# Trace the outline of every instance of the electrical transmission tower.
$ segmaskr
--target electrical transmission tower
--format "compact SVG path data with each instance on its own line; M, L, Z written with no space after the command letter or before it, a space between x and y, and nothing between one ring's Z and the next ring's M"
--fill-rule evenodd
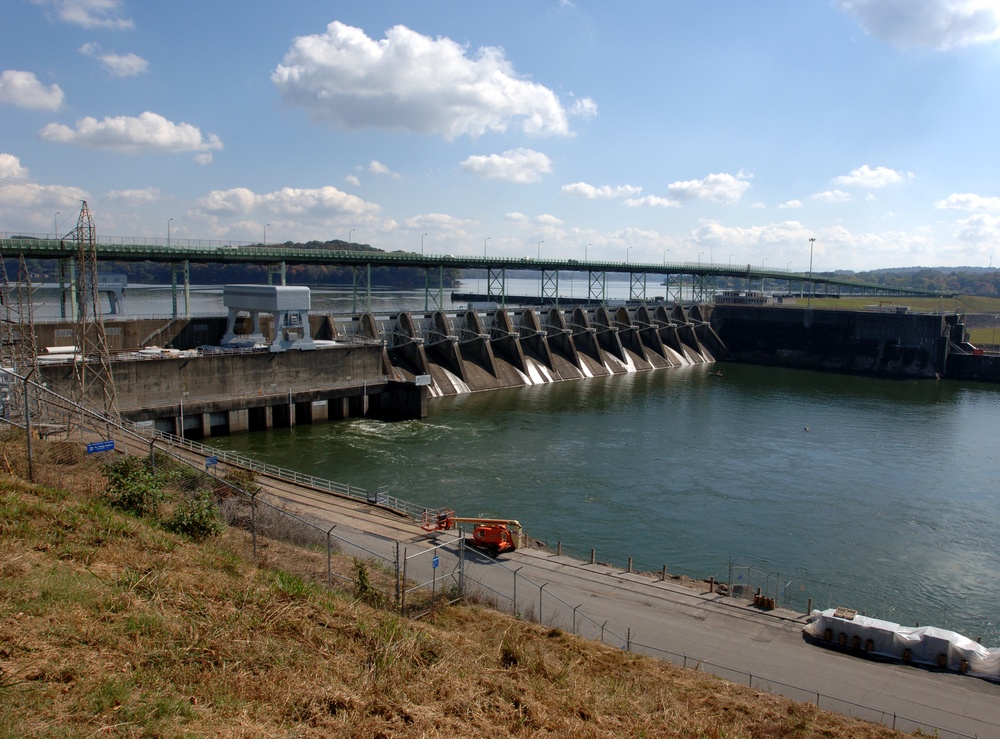
M77 226L68 236L77 242L77 269L79 277L79 297L77 331L77 346L81 357L76 361L78 402L104 411L109 419L118 419L116 393L99 294L96 247L96 233L94 223L86 201L83 200Z

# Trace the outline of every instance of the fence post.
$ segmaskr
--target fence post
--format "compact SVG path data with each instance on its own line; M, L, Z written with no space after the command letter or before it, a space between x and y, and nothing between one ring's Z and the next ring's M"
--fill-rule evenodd
M465 596L465 538L463 534L459 538L459 594L463 599Z
M572 625L572 633L576 635L576 621L577 609L581 607L582 603L573 608Z
M398 540L395 543L395 604L397 608L400 608L400 594L401 590L400 585L401 585L400 576L400 562L399 558L400 544Z
M407 576L407 556L408 548L404 548L403 559L402 582L402 589L400 601L400 612L404 614L405 610L406 580Z
M326 532L327 546L327 585L328 589L332 590L332 532L336 527L336 523Z
M540 625L543 624L542 609L542 600L544 588L549 584L544 582L539 588L539 605L538 622Z
M626 651L631 651L631 629L629 626L627 630L626 647Z
M516 616L518 612L517 609L516 590L517 592L517 574L522 567L519 567L513 571L513 587L512 610L512 614Z
M23 379L23 390L25 414L25 423L29 481L35 483L33 456L33 443L32 438L33 432L31 424L31 416L28 389L28 382L30 377L34 372L36 368L32 368Z
M252 552L253 558L256 562L257 556L257 541L256 518L256 497L259 491L256 491L251 494L251 523L252 545Z
M594 548L592 548L591 551L591 555L590 564L593 564L592 565L596 563L596 552Z
M667 564L664 564L662 568L661 581L665 581L667 577Z

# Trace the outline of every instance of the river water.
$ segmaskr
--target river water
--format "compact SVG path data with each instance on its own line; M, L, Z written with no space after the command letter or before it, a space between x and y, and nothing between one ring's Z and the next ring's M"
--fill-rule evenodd
M800 610L811 597L816 607L842 605L905 624L933 624L1000 644L997 622L1000 507L998 496L1000 393L992 387L928 381L889 381L725 364L723 378L711 375L707 367L690 367L431 400L428 419L390 424L363 419L213 439L213 444L300 471L368 488L386 484L392 494L428 507L450 506L464 516L518 518L529 534L586 560L594 547L598 560L657 572L667 563L669 572L727 580L732 559L736 581L742 574Z
M388 485L391 494L431 508L449 506L461 515L518 518L528 534L585 560L595 548L599 561L657 572L666 564L671 573L728 580L731 562L734 581L765 587L781 601L803 611L809 597L817 607L842 605L907 625L937 625L1000 647L1000 579L996 578L1000 554L1000 387L939 381L893 381L728 364L671 369L430 400L427 420L390 423L362 419L210 439L212 444L299 471L367 488ZM128 289L125 314L165 313L170 307L169 288ZM349 290L313 290L313 310L348 310ZM192 313L221 312L221 288L193 292ZM422 290L395 297L396 306L422 310ZM391 294L376 293L375 308L394 304ZM586 285L568 285L568 289L585 295ZM535 280L510 288L528 291ZM479 290L475 280L460 289Z

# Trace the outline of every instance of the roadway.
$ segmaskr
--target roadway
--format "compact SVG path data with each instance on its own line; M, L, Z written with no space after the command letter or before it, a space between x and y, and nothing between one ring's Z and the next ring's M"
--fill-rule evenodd
M709 671L732 680L819 705L824 708L876 721L907 731L940 729L938 736L1000 737L1000 684L953 673L872 660L805 642L801 632L806 617L788 610L761 611L744 601L709 592L702 582L689 584L599 564L593 565L538 549L524 548L496 559L467 549L465 576L466 591L500 608L607 643ZM396 540L410 556L408 578L428 582L432 576L430 557L413 556L434 545L441 545L438 583L456 575L458 548L455 532L425 533L414 521L374 506L261 476L264 487L310 518L337 525L337 535L394 563Z

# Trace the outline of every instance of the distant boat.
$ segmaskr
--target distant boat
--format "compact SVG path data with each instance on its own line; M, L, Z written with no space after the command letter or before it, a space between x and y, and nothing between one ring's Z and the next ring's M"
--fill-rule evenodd
M722 377L724 376L722 371L720 370L717 370L708 372L709 377L710 376L718 377Z

